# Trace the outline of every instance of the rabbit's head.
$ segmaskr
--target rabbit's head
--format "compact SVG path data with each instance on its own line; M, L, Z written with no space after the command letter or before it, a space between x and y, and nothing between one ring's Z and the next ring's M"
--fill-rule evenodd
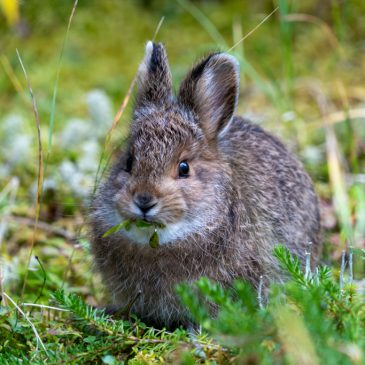
M227 195L231 186L230 177L230 168L219 150L219 139L224 133L224 129L233 116L238 96L239 82L238 62L230 55L219 53L211 54L193 68L182 82L177 96L173 94L170 70L163 45L148 42L146 48L146 56L139 69L139 84L130 135L126 149L120 156L103 188L105 196L99 200L100 208L106 224L112 226L126 219L141 219L151 222L164 224L165 228L158 229L161 244L184 238L193 233L203 234L223 220L227 213L225 208ZM129 231L122 231L115 233L124 235L138 243L147 243L151 233L133 228Z

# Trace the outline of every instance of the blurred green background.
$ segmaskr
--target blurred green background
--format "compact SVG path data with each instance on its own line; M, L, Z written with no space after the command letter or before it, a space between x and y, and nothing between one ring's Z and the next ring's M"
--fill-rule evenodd
M79 1L68 33L67 28L74 2L70 0L24 1L1 0L0 21L0 178L1 248L3 260L3 286L16 295L22 287L30 248L34 243L34 252L43 263L48 276L42 296L62 285L86 296L90 303L97 303L102 297L98 278L92 272L86 236L85 215L88 197L92 191L99 164L104 165L114 146L119 144L126 136L130 119L131 101L113 133L111 142L104 149L106 135L133 79L143 55L145 42L153 38L159 23L164 19L155 39L164 43L167 49L176 87L183 76L195 61L211 50L228 50L237 44L230 52L239 59L241 67L241 94L237 113L250 118L283 139L286 145L300 157L313 179L320 198L325 245L324 262L337 264L345 246L364 248L365 218L365 2L332 0L276 1L234 1L141 0L137 1L97 0ZM39 218L42 224L33 236L33 224L36 214L38 163L37 129L28 87L15 49L22 59L34 93L39 113L44 162L43 192ZM44 275L33 258L24 295L34 300L37 295L32 289L42 283ZM277 11L242 42L237 43L277 7ZM355 260L355 279L364 275L364 265ZM57 92L54 107L52 101L56 87ZM75 237L81 237L76 246Z

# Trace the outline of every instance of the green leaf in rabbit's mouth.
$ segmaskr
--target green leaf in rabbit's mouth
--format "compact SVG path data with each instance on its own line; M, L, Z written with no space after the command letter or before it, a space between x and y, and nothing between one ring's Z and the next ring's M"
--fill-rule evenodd
M123 229L124 229L128 232L131 228L133 224L137 229L144 229L152 227L154 227L154 231L149 240L149 245L153 248L157 248L159 245L159 239L157 231L157 227L162 229L166 227L163 223L151 222L146 221L144 220L138 219L136 220L128 219L114 226L104 233L102 237L104 238L109 236L110 235Z
M158 234L156 229L155 227L154 233L152 235L149 240L149 244L151 248L157 248L159 245L159 239Z
M124 229L128 231L130 230L132 222L130 220L126 220L114 226L104 233L102 237L104 238L107 237L112 234L123 229Z

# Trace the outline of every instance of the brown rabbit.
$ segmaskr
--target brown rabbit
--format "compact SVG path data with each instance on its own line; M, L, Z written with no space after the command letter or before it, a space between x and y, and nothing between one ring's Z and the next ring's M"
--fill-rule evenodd
M312 242L312 258L318 257L320 229L317 199L310 179L297 159L290 154L280 141L249 121L233 116L238 98L239 86L239 67L235 58L224 53L213 53L195 66L182 82L177 97L173 94L171 76L166 54L163 45L147 42L145 60L139 70L140 80L127 148L118 158L108 177L102 184L93 200L91 216L92 248L96 264L112 294L116 305L123 307L136 298L131 311L149 324L171 327L190 324L191 319L175 295L174 287L181 281L193 282L203 275L228 287L235 278L245 279L257 287L261 274L265 281L280 279L280 271L273 255L273 248L281 242L300 258L304 257L307 242ZM127 219L140 219L165 225L157 230L161 245L157 248L151 248L148 243L154 229L123 229L103 238L105 231Z

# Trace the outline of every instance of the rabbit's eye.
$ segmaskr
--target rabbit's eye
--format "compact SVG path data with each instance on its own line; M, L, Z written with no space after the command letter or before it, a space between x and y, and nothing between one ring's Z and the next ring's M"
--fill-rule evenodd
M181 163L180 161L179 168L179 177L183 177L184 178L188 177L189 169L189 165L186 161L182 161Z
M125 170L125 171L129 173L130 172L131 172L133 161L133 157L131 156L129 156L126 161Z

